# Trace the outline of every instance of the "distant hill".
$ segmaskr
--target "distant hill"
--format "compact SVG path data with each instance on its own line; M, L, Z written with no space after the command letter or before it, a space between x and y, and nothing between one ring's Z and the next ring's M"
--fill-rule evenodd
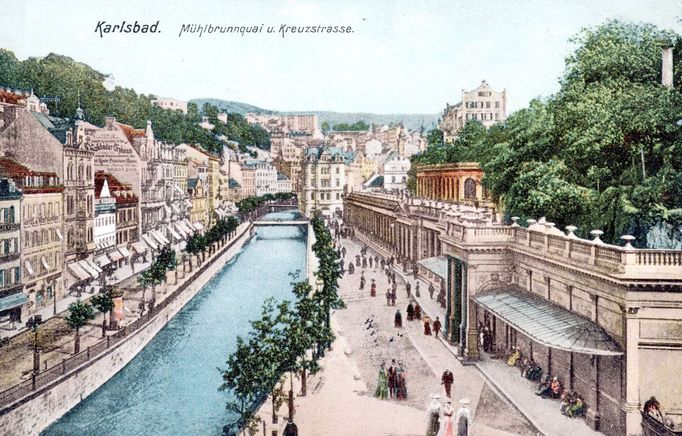
M200 108L206 103L213 105L226 112L243 114L251 112L277 115L284 114L306 114L313 113L318 115L320 124L326 121L331 125L343 123L351 124L358 121L362 120L370 124L389 124L393 122L402 122L406 128L414 130L418 129L423 125L427 131L435 127L439 118L439 114L382 114L364 113L360 112L356 113L347 113L328 111L278 111L260 108L246 103L209 98L192 99L191 102L196 104Z

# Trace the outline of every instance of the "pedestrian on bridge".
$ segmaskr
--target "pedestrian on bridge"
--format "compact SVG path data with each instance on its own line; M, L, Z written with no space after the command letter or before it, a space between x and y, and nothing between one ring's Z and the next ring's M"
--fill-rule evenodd
M436 340L437 339L442 327L441 321L440 321L438 315L433 323L433 329L435 336Z

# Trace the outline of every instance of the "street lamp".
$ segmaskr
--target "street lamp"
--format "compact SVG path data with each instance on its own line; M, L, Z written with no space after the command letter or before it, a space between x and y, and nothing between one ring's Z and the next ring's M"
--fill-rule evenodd
M34 350L34 361L32 379L32 387L34 391L36 388L36 377L40 370L40 358L38 346L38 327L42 322L42 315L35 315L30 317L26 323L27 328L31 329L34 333L34 339L33 344Z

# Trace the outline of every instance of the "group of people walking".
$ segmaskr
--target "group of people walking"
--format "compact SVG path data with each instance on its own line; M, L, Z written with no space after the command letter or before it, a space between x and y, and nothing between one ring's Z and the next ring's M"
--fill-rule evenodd
M446 398L441 404L440 395L436 394L430 394L431 400L427 410L427 425L426 436L467 436L468 432L469 422L471 418L468 407L471 402L467 399L460 400L460 407L456 412L452 406L450 398Z
M384 362L382 362L379 370L377 386L375 393L376 398L387 399L406 400L407 398L406 375L404 365L402 361L398 361L398 363L393 359L390 366L387 370Z

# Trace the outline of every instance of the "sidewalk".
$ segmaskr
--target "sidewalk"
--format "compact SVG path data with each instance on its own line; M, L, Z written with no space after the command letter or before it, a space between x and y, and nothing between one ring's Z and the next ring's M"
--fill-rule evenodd
M490 359L482 352L480 360L473 363L485 379L541 432L547 436L563 436L568 434L577 436L586 435L597 435L601 434L588 427L583 419L578 418L574 419L562 415L559 410L560 403L556 400L543 399L533 394L537 388L537 383L526 379L521 376L517 368L510 367L502 361ZM445 311L436 300L429 297L428 290L428 283L419 277L421 298L415 298L415 280L412 274L405 274L398 266L393 268L399 276L412 284L412 296L419 303L423 312L433 319L438 315L442 322L445 318ZM441 338L441 342L455 357L459 358L459 347Z

